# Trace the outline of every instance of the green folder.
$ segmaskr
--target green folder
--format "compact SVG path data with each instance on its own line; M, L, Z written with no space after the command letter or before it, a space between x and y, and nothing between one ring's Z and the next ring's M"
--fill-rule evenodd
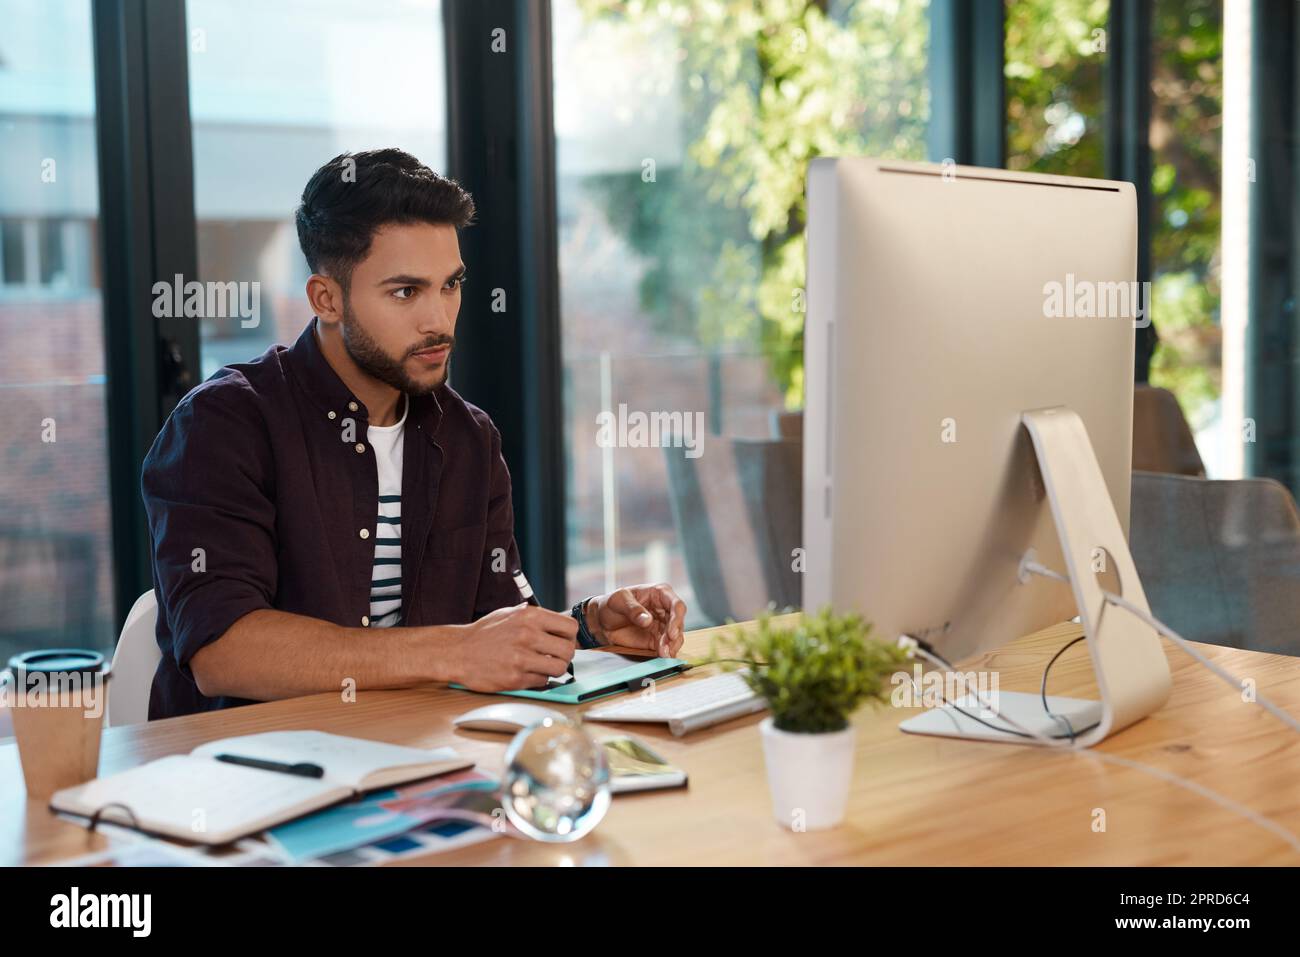
M492 693L520 697L561 704L575 704L626 691L640 691L647 681L661 679L679 674L691 666L683 659L659 657L648 659L634 659L610 652L594 651L585 653L581 651L575 655L575 680L545 689L529 689ZM583 676L582 662L615 657L625 664L612 667L603 667L594 674ZM451 687L466 690L463 685L452 683ZM588 659L585 655L597 655L599 659Z

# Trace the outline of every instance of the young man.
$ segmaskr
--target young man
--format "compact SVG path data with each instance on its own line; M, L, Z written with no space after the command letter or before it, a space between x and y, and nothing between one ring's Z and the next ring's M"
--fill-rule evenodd
M248 363L228 366L186 396L166 422L144 462L142 488L151 531L161 662L153 680L150 719L325 691L390 688L453 680L480 692L532 687L565 673L576 646L615 643L674 655L682 645L685 605L668 584L634 586L589 599L565 614L526 604L519 580L509 476L494 423L446 384L465 274L457 235L474 215L472 197L401 150L389 149L338 156L316 172L307 185L296 218L300 244L312 273L305 288L315 316L291 347L276 346Z

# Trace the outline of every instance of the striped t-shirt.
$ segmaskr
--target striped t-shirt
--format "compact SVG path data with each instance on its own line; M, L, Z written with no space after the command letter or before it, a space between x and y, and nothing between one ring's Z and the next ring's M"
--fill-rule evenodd
M371 581L369 623L370 627L387 627L399 624L401 603L401 494L403 435L407 403L403 396L402 418L394 425L381 427L370 425L368 429L369 442L375 454L378 474L378 513Z

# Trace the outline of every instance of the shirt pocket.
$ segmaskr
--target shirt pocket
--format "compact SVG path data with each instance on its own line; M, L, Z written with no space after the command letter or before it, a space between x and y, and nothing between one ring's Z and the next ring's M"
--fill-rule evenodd
M433 529L430 533L426 554L430 559L453 558L473 561L475 565L482 560L486 537L486 523L479 523L449 530Z

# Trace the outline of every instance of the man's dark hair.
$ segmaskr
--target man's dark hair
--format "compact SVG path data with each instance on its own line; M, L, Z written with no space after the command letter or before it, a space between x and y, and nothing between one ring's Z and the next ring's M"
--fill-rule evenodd
M306 185L295 218L299 241L310 270L332 276L347 290L352 270L368 253L374 233L383 226L393 224L427 223L463 227L471 223L475 210L473 199L456 181L440 175L403 150L390 148L339 154L315 172Z

